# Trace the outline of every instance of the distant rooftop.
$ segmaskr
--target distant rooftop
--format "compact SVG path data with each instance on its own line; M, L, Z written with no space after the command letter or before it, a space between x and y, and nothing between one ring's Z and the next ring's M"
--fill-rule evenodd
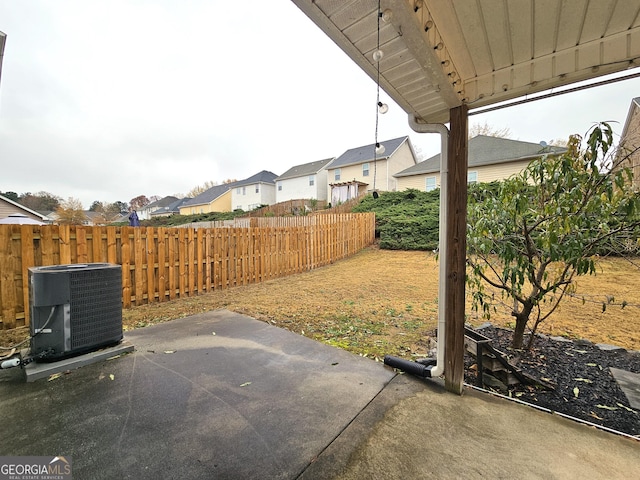
M546 154L559 154L565 152L567 148L548 145L544 146L538 143L527 142L483 135L479 135L469 140L468 149L468 167L476 167L511 162L519 160L533 159ZM440 169L440 153L394 175L396 177L400 177L428 173L437 173Z

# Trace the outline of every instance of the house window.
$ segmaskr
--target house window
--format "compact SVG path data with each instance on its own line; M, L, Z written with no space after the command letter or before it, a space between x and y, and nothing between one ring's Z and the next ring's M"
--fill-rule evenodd
M280 182L279 181L277 185L278 191L282 191L282 183Z
M369 169L370 171L369 163L364 163L362 167L362 173L363 177L365 177L369 176Z
M246 187L242 187L242 195L246 195Z
M467 180L469 184L473 184L477 183L478 179L478 176L477 171L468 171L467 178Z
M309 176L309 186L314 186L315 182L315 176L311 175L313 176Z
M259 193L259 184L256 184L255 189L255 193Z
M335 170L334 175L334 181L338 181L340 180L341 172L339 168Z
M436 189L437 188L436 181L436 177L434 176L429 176L431 177L426 177L426 191L428 192Z
M238 187L236 190L236 194L238 194L238 195L242 193L242 191L241 187Z

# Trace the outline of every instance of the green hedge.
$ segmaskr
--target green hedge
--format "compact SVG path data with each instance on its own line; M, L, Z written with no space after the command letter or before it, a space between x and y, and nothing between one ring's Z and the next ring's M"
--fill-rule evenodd
M380 247L386 249L417 250L433 250L438 247L439 197L439 189L427 193L412 189L400 192L381 192L377 199L367 195L359 204L354 207L353 212L366 212L373 211L376 215L376 234L380 239Z

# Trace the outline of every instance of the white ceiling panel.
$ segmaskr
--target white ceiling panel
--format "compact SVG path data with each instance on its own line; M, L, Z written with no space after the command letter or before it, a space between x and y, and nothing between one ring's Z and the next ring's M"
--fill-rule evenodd
M414 114L425 122L448 122L450 109L466 102L470 108L480 107L615 72L640 66L640 0L380 0L381 10L391 14L390 21L378 20L378 0L292 0L375 81L379 75L381 87L408 113ZM383 58L378 65L371 56L378 45L378 25Z

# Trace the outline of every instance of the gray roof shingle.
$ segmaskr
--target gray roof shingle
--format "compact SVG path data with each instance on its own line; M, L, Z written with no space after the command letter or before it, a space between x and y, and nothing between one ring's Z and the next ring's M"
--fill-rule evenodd
M159 208L161 207L165 207L170 204L178 200L177 197L171 196L167 196L160 199L145 206L145 208L155 207Z
M264 170L246 179L239 181L235 182L234 187L243 186L259 183L266 183L275 184L275 180L277 177L277 175L269 171Z
M532 159L547 154L558 154L566 151L565 147L547 146L543 147L539 144L483 135L479 135L469 140L468 147L468 167L476 167L504 163L520 160ZM440 169L440 153L394 175L394 177L401 177L429 173L437 173Z
M280 176L275 179L277 180L283 180L287 179L307 176L315 174L330 164L336 157L332 157L327 159L315 161L304 164L298 165L291 168L284 173Z
M183 206L188 206L209 204L221 196L235 186L236 182L233 182L224 184L220 185L217 185L196 196L183 204Z
M275 184L275 178L277 177L274 173L264 170L246 179L214 186L185 203L183 206L189 206L209 204L233 188L245 185L260 183L264 183Z
M179 213L179 208L184 205L192 199L189 198L185 198L181 199L177 199L173 202L156 210L153 212L151 212L151 216L165 215L172 213Z
M331 163L330 168L332 169L351 165L355 165L374 160L374 156L375 144L373 143L368 145L347 150L347 151L337 158ZM385 152L375 158L380 160L387 159L406 141L410 138L406 136L394 139L385 141L383 142L378 142L385 147Z

